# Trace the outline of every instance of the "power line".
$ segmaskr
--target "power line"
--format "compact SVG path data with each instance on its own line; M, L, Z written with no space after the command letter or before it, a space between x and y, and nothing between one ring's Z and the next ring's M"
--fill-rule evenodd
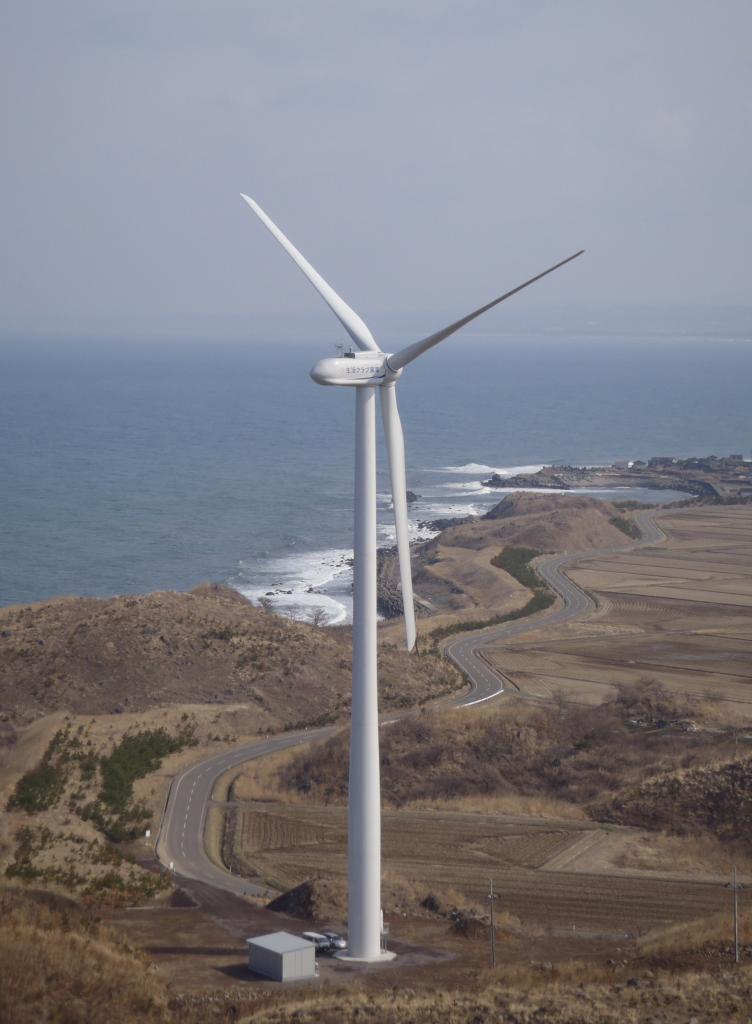
M738 883L736 865L734 864L732 868L732 880L725 887L731 890L732 898L733 918L735 963L740 963L739 924L738 901L739 891L746 887L739 882Z

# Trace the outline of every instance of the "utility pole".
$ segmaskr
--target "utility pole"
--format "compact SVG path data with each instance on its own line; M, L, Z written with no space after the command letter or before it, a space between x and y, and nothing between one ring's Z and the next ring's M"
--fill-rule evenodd
M493 880L490 881L490 890L486 898L490 901L490 933L491 955L491 966L495 969L496 963L496 942L494 918L494 904L499 895L494 892Z
M738 904L738 892L744 887L737 879L737 872L735 863L732 868L732 878L731 883L725 886L731 890L732 896L734 938L734 958L737 965L740 961L739 927Z

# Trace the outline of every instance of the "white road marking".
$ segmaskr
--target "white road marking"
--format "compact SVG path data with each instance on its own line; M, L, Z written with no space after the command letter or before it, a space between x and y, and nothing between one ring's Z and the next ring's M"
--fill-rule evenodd
M465 708L473 706L482 703L495 697L499 695L504 692L504 688L502 686L500 689L493 693L481 698L468 702L459 705L460 707Z
M165 849L169 849L170 833L176 832L178 827L175 816L179 790L183 782L193 781L187 804L180 845L181 852L185 857L185 837L192 795L198 781L209 773L211 784L216 776L242 762L297 745L301 741L311 740L326 733L328 729L316 729L273 741L261 741L250 750L246 748L218 756L193 767L176 778L163 818ZM468 674L471 686L469 696L481 691L490 683L499 684L500 680L491 667L480 657L478 650L482 644L518 635L530 629L530 623L524 622L514 626L508 623L502 637L496 637L492 631L457 643L451 656L453 661ZM550 616L537 620L532 628L539 629L542 625L564 622L575 617L575 613L593 606L589 597L559 569L579 556L572 555L559 559L556 564L542 567L541 574L555 589L560 586L559 594L564 600L564 606L553 611ZM210 793L203 798L200 825L198 829L197 865L190 859L185 863L191 867L190 877L210 879L215 884L230 891L237 891L238 887L234 880L208 862L201 840ZM504 691L504 686L500 684L497 690L482 697L456 704L457 707L470 707L500 696ZM639 547L665 539L665 534L653 524L659 536L646 538ZM241 883L242 889L257 889L252 883ZM397 718L380 723L387 726L401 720ZM642 518L648 518L650 513L642 513L639 526L643 527ZM633 545L627 545L624 550L630 549ZM548 577L547 570L556 582ZM449 644L447 654L453 648Z
M599 551L560 556L538 567L540 575L564 601L564 605L533 624L534 629L549 624L566 622L595 607L590 595L576 584L566 573L567 567L585 557L598 557ZM465 672L470 682L469 697L481 689L481 683L499 682L500 677L482 663L479 650L485 643L511 638L531 628L527 622L514 625L508 624L501 629L501 636L494 630L485 630L475 636L447 645L446 652L460 670ZM637 545L627 544L614 550L625 551L651 544L656 540L666 540L666 535L655 522L650 512L644 511L636 517L644 538ZM468 707L484 702L504 692L504 685L494 693L471 701L458 702L455 706Z

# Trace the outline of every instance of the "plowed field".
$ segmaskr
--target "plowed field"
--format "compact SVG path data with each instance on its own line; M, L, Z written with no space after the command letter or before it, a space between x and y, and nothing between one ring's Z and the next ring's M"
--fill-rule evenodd
M601 829L591 823L509 818L492 815L409 810L383 814L383 855L385 872L413 887L418 898L452 891L480 903L492 878L500 897L500 906L523 922L553 932L573 929L597 937L639 932L657 925L690 919L722 910L728 899L721 880L698 881L627 872L597 873L578 870L578 859L595 845L634 831L614 828ZM311 877L345 878L346 872L346 813L343 807L309 808L262 804L238 805L235 855L252 871L260 871L291 887ZM548 865L562 864L565 869L550 870ZM574 846L572 858L566 858L567 851Z
M722 715L745 725L752 721L752 505L702 508L668 511L658 520L669 539L662 545L586 560L568 571L572 579L596 598L597 610L584 620L555 629L548 635L528 634L524 640L485 649L486 656L524 695L547 699L558 694L582 702L597 702L612 697L618 685L655 680L669 690L692 697L709 697L721 704Z

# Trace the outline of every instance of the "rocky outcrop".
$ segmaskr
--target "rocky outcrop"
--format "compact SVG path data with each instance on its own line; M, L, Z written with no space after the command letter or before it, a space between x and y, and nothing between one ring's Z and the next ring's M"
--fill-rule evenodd
M396 618L403 614L403 603L399 572L399 567L396 546L377 550L377 606L379 614L386 619Z
M515 488L536 489L540 488L567 489L572 486L556 476L550 475L543 477L539 474L522 474L510 477L503 477L495 472L491 477L481 482L484 487L495 488Z
M449 528L467 523L472 521L477 517L470 515L467 516L439 518L434 520L422 521L417 524L421 530L430 530L436 532L440 532Z
M601 467L546 466L536 473L504 477L496 473L481 482L483 486L501 489L507 488L569 490L585 487L610 488L626 487L645 488L656 490L676 490L703 497L718 497L722 492L712 480L689 473L681 467L660 465L646 470L637 470L615 466Z
M397 551L396 547L378 549L377 555L377 610L384 619L398 618L404 614L403 600ZM416 556L413 562L413 586L419 585L421 577L421 560L427 544L421 543L416 545L411 545L411 556ZM427 603L414 594L414 605L416 617L427 614Z

